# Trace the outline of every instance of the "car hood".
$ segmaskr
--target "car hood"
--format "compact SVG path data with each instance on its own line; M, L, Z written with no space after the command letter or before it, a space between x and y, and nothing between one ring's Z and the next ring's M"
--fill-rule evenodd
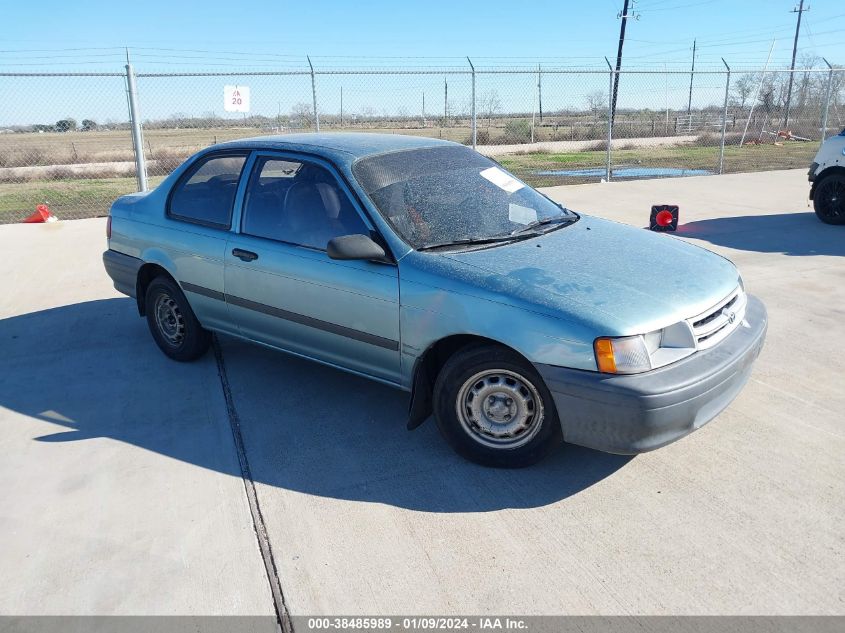
M739 275L734 265L725 258L676 238L589 216L583 216L578 222L538 237L506 245L478 250L442 253L443 257L474 269L476 273L471 276L477 285L480 279L488 289L509 295L510 303L530 304L545 311L550 310L593 323L600 322L613 330L608 335L644 333L702 313L734 290L739 282Z

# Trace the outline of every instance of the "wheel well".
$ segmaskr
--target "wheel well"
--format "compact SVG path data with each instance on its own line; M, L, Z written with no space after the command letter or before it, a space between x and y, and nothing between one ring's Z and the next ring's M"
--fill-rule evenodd
M425 371L432 386L440 371L450 357L460 350L471 345L480 345L485 344L502 346L498 341L475 335L453 335L437 341L426 350L418 362L417 371Z
M830 176L835 175L845 176L845 167L838 165L826 168L815 178L811 187L810 195L810 199L813 199L815 191L821 181Z
M146 263L139 270L136 282L136 299L140 316L145 316L145 297L147 288L152 280L160 276L164 276L176 282L168 271L158 264Z
M432 412L432 390L438 375L445 364L456 352L472 345L494 345L502 347L507 347L499 342L482 336L463 334L450 336L439 340L430 346L420 357L415 366L412 381L412 392L410 405L408 429L417 428Z

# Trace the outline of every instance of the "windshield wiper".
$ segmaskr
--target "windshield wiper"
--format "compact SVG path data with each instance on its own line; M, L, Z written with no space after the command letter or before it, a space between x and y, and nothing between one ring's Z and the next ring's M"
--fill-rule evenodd
M530 231L538 227L554 223L554 224L563 223L567 224L572 223L578 220L580 216L574 215L559 215L533 221L526 225L517 229L510 234L512 236L521 235Z
M535 236L532 234L521 234L519 235L504 235L489 237L473 237L430 244L419 247L415 250L422 251L433 250L448 247L466 245L480 245L494 243L515 241Z

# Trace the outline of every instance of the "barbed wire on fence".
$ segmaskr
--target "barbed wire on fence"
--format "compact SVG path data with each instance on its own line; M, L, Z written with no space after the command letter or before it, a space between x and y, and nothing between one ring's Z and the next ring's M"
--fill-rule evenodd
M322 60L312 68L289 65L283 69L207 70L200 72L134 72L134 86L127 72L0 72L0 89L8 97L0 108L0 222L16 221L30 214L36 204L47 203L62 219L105 215L114 197L148 186L153 187L194 152L215 143L251 136L305 132L375 132L431 136L470 145L500 161L523 180L535 185L555 185L613 179L692 175L807 166L824 136L845 126L845 69L836 67L783 69L708 67L692 72L675 68L632 68L619 71L619 101L611 118L609 93L614 70L594 68L571 69L545 63L499 66L468 58L465 63L434 67L352 68L330 67ZM248 105L233 113L224 104L225 86L249 90ZM793 85L789 115L785 108L790 73ZM135 116L129 115L134 96Z

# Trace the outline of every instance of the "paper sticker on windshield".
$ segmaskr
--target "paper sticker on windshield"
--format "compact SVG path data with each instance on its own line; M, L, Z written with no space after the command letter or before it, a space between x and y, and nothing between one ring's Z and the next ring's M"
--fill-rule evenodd
M537 220L538 219L537 212L533 209L515 204L511 203L509 206L509 219L513 222L520 224L526 225Z
M491 167L480 172L480 175L503 190L509 193L513 193L526 186L512 177L497 167Z

